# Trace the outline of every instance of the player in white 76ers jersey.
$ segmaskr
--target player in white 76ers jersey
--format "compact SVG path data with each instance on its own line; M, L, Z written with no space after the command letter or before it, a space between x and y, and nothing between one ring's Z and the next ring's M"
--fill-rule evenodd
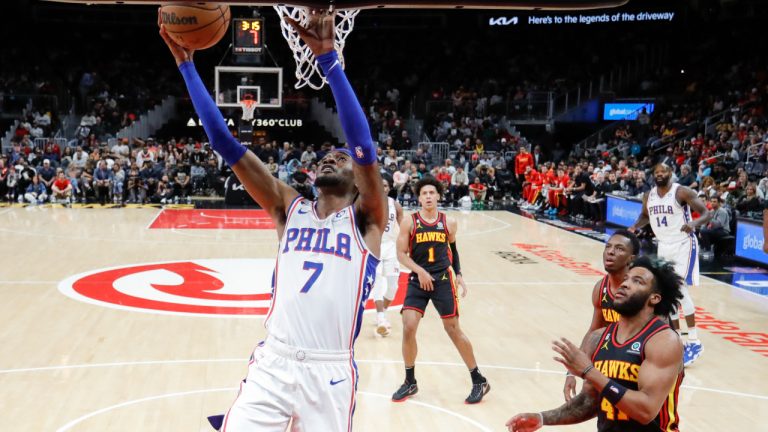
M396 241L399 234L399 225L403 217L403 210L400 204L388 195L391 189L388 179L382 179L385 196L387 196L388 210L388 221L382 237L380 262L376 272L376 281L370 297L375 301L377 313L376 333L382 336L389 336L392 327L386 317L386 311L394 298L398 288L400 271L399 262L397 258Z
M312 13L307 28L291 23L315 55L333 92L342 126L351 150L339 149L329 152L319 161L315 183L319 196L315 202L303 199L295 189L273 177L257 156L232 137L221 115L196 72L191 61L193 52L172 42L162 26L160 33L174 56L213 148L226 160L254 200L269 213L276 226L280 241L275 272L272 303L265 322L267 337L251 354L247 378L242 381L237 398L225 417L213 426L227 432L252 431L285 431L290 425L292 431L351 431L358 374L354 360L354 342L360 328L363 306L373 285L383 231L387 223L385 202L376 157L376 147L371 138L368 123L334 51L334 14Z
M662 163L655 166L653 171L656 186L644 195L641 215L629 230L635 232L649 223L658 241L657 255L661 258L673 262L676 272L684 279L685 283L682 288L683 297L681 304L688 328L688 340L685 345L684 358L684 365L688 366L699 357L703 349L698 337L695 320L695 308L688 286L699 286L698 240L695 233L695 229L708 223L712 215L701 200L697 196L696 192L689 188L672 182L672 168ZM672 317L672 327L679 331L679 309ZM701 215L698 219L692 220L691 209Z

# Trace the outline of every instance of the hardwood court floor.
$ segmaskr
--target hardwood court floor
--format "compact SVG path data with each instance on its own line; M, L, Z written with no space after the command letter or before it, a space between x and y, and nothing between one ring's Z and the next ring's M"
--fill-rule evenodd
M276 237L272 230L224 230L146 229L160 212L156 209L0 208L0 405L0 431L209 431L205 416L224 412L233 400L253 346L264 336L261 319L157 314L104 307L67 298L57 288L60 282L76 274L132 264L209 259L274 258ZM397 309L387 313L394 326L390 338L374 338L373 315L368 313L356 349L360 375L355 431L503 431L505 421L517 412L553 408L562 402L563 369L551 359L550 340L561 335L578 342L591 319L590 289L599 276L601 243L506 212L455 213L461 227L458 239L464 273L471 291L461 304L461 323L473 344L478 362L494 389L477 407L463 404L470 387L469 375L446 335L434 309L430 307L419 331L419 354L416 371L421 393L406 403L392 404L388 398L403 380L400 346L401 329ZM701 359L687 370L680 398L683 431L768 431L768 358L756 353L755 335L718 334L700 331L705 350ZM768 309L761 298L704 277L702 286L693 294L698 306L742 333L767 331ZM594 421L559 430L595 431Z

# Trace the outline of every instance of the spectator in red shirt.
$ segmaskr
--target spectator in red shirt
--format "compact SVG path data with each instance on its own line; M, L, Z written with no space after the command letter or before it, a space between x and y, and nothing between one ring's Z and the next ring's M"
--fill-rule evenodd
M475 203L480 202L484 202L486 196L487 190L487 186L481 182L480 177L475 177L474 181L469 187L470 196Z
M73 188L71 183L66 177L63 170L59 170L57 174L57 178L53 183L51 187L52 190L51 201L55 203L57 202L60 203L67 204L71 203L72 192Z

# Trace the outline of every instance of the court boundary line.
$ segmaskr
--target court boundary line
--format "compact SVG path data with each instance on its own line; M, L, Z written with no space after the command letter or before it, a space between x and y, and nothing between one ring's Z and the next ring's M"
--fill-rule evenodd
M240 363L247 364L247 358L242 358L166 360L143 361L83 364L38 367L34 368L4 369L0 370L0 375L17 373L56 371L60 370L136 366L146 366L180 364L221 363ZM752 399L768 401L768 395L764 395L698 386L684 384L680 387L711 393L742 397ZM557 370L500 365L478 364L478 368L489 369L506 370L520 372L542 373L553 375L564 375L563 370ZM380 364L402 364L402 360L376 359L355 359L355 363ZM465 363L430 361L419 361L419 365L455 367L466 367Z
M55 432L64 432L84 421L102 414L125 407L158 400L199 394L223 392L233 392L237 391L237 387L228 387L226 388L220 388L196 390L181 392L176 392L152 396L126 401L96 410L75 419L58 428ZM408 400L404 403L426 408L446 414L464 421L484 432L491 432L491 429L475 420L458 413L439 406L413 400ZM392 396L383 394L365 391L356 391L356 395L372 396L389 400Z

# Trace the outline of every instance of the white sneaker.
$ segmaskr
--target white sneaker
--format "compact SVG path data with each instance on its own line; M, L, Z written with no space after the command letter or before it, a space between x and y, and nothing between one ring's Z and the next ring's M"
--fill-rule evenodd
M388 336L391 332L391 326L388 320L386 319L379 319L378 318L377 323L376 333L381 336L384 337Z

